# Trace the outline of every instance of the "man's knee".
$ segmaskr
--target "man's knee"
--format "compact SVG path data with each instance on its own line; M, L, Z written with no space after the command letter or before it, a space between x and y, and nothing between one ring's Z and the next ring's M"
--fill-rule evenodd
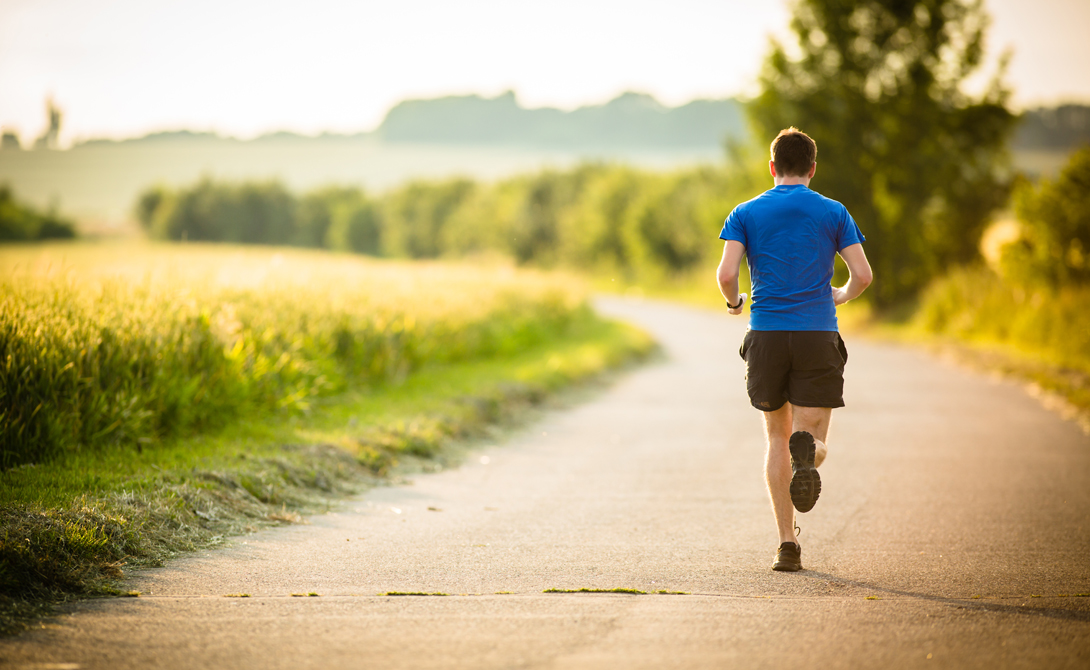
M831 417L832 408L812 407L798 406L792 405L792 412L793 422L795 426L811 426L815 427L828 424Z
M826 440L831 418L832 408L805 407L801 406L792 406L792 431L805 431L809 433L818 441L824 443Z
M783 406L776 410L762 412L765 423L767 435L771 438L776 436L789 435L792 430L793 422L792 406L787 402Z

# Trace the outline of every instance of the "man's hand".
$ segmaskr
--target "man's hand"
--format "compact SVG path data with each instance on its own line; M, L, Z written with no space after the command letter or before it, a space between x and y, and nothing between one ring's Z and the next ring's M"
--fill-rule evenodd
M839 306L859 296L872 281L873 277L871 268L860 243L858 243L847 247L839 252L849 270L849 280L842 288L832 287L832 295L835 305Z
M834 305L838 306L844 304L849 301L849 299L846 294L843 288L832 287L832 296L834 300Z
M739 301L736 308L730 308L728 302L728 313L734 315L738 315L742 314L745 304L747 297L748 297L746 293L740 293Z

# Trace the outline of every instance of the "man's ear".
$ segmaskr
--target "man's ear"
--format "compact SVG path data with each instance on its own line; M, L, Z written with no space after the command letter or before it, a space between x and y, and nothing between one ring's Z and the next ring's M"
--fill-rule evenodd
M777 177L776 169L775 168L774 161L770 159L769 164L769 170L772 177L775 178Z
M816 160L812 165L807 178L811 179L814 177L816 170Z

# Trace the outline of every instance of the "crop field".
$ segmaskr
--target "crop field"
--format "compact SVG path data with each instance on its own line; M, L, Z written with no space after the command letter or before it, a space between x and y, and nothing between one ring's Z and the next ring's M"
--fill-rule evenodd
M146 446L165 438L222 425L232 417L252 411L307 413L315 399L360 384L374 385L401 379L423 366L513 354L560 333L585 309L583 287L575 279L490 265L385 262L314 252L191 245L62 245L0 248L0 469L46 460L68 452L120 445Z
M433 470L458 461L474 439L493 439L502 426L516 424L555 391L651 353L653 342L639 330L600 319L587 307L584 283L568 275L515 269L505 262L480 259L476 263L396 262L318 251L215 245L130 243L19 245L0 247L0 635L21 630L53 604L78 597L121 593L122 566L156 565L180 552L220 544L224 538L301 519L404 469Z

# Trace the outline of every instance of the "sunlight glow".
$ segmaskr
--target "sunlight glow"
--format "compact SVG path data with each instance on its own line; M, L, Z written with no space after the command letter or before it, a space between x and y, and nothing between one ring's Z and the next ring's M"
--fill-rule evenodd
M517 3L494 0L406 0L398 2L315 0L306 4L247 0L167 0L151 3L134 0L4 0L0 10L0 125L30 139L42 130L45 98L52 95L65 113L62 144L93 136L130 136L156 130L187 128L250 137L274 130L356 132L373 129L391 106L404 99L470 93L493 95L513 89L524 106L573 107L601 103L628 89L649 92L670 106L703 97L719 98L751 92L771 35L787 35L788 0L671 0L558 0L548 3ZM1015 50L1008 77L1019 104L1090 99L1090 43L1080 35L1090 23L1090 4L1081 0L986 0L994 19L989 48L992 59L1007 46Z

